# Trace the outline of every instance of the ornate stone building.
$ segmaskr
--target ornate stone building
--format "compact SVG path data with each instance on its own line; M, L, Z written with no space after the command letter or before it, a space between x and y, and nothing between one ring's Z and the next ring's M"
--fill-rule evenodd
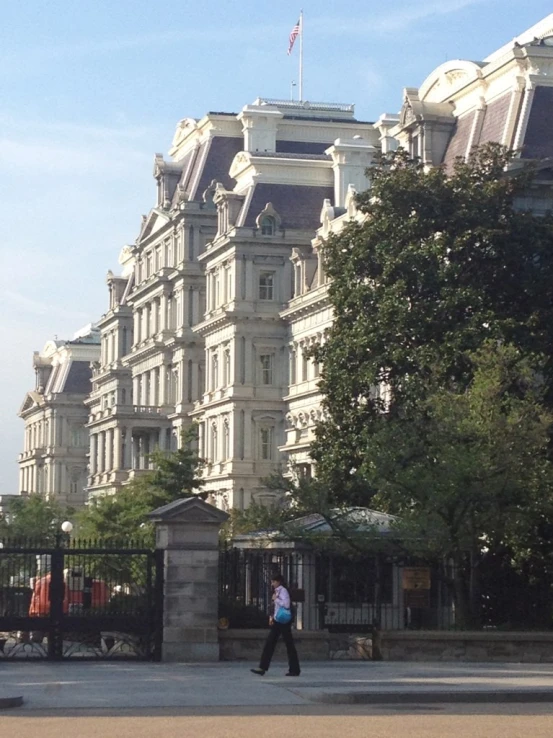
M24 449L19 458L20 475L19 493L39 493L50 499L74 506L83 505L86 499L87 473L87 460L89 444L88 432L86 428L88 413L85 402L91 388L91 362L97 361L100 351L100 336L97 327L90 325L75 334L72 340L62 341L57 340L49 341L41 352L34 352L33 360L36 376L36 388L27 393L19 414L25 423Z
M379 138L372 124L356 121L352 105L319 105L259 100L237 114L209 114L199 121L185 119L179 123L168 162L155 156L154 175L158 184L157 204L143 221L136 243L121 252L122 277L107 274L111 306L99 322L102 337L100 362L94 367L89 426L91 437L89 489L91 494L111 493L148 467L148 453L156 446L175 449L181 429L196 419L200 429L200 452L206 460L205 487L223 506L247 506L253 497L264 498L263 479L281 467L289 377L288 328L280 313L293 295L294 268L290 258L295 250L309 247L324 202L344 197L351 175L361 179Z
M374 126L379 132L380 150L386 152L401 146L430 166L443 165L450 168L457 156L468 158L473 147L492 140L519 151L519 159L512 165L517 168L525 159L537 160L537 176L526 198L520 199L519 206L542 212L553 209L553 164L553 128L550 124L553 118L553 14L481 62L453 61L445 63L432 72L420 88L407 88L404 92L404 102L400 115L383 115ZM343 201L337 188L334 200L324 202L320 220L322 226L309 247L294 250L292 257L296 276L294 297L280 314L287 324L291 362L289 390L286 397L287 413L286 440L280 451L285 455L285 464L300 474L311 475L313 471L309 451L316 423L321 417L321 399L317 384L317 368L304 359L304 350L324 340L325 330L332 324L332 314L328 301L328 288L320 255L322 245L330 233L340 231L349 220L362 218L355 205L355 188L366 188L368 183L358 180L351 174L344 180L344 187L352 184ZM385 393L385 387L374 390Z
M541 212L551 207L553 137L553 14L481 62L450 61L437 68L419 88L406 88L400 115L382 115L375 124L356 121L353 106L258 100L238 113L210 113L200 120L184 119L178 124L168 161L155 155L156 204L143 220L135 243L122 249L120 277L108 272L109 309L99 322L101 353L93 365L92 392L88 398L90 445L88 491L90 495L112 493L148 467L148 453L155 447L176 449L181 430L195 420L200 430L200 453L205 459L205 489L220 508L241 507L272 497L262 481L273 471L310 475L313 471L309 450L321 411L317 367L309 357L309 348L323 340L332 320L321 248L330 233L340 231L349 220L363 217L356 209L355 192L370 186L365 171L377 154L403 146L429 166L451 166L456 156L468 157L474 145L494 140L521 151L515 166L528 159L538 160L536 180L521 205ZM26 488L35 472L25 471L21 489ZM26 456L24 468L33 466Z

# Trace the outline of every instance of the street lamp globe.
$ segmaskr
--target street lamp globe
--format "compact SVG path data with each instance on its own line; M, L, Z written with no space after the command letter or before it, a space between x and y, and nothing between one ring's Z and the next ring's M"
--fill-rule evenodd
M72 532L73 528L73 524L69 521L64 521L61 526L61 530L65 533L69 534Z

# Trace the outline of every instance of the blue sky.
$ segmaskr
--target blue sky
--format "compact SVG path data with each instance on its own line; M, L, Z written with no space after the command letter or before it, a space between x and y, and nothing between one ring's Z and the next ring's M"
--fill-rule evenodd
M5 355L0 363L0 493L17 492L17 455L22 449L23 423L16 415L26 391L33 388L32 354L54 336L69 337L77 328L99 317L106 307L105 275L108 269L116 270L119 250L136 237L141 214L147 213L154 201L153 154L168 150L177 120L186 116L199 117L208 110L236 111L259 96L289 98L291 81L297 79L297 48L292 57L286 55L289 32L299 16L300 2L286 0L271 3L261 0L161 3L142 0L26 0L3 4L0 29L0 302L2 317L0 332ZM304 0L305 28L304 98L316 101L356 103L357 118L374 121L382 112L399 112L403 86L418 86L436 66L452 58L481 59L551 12L550 2L535 0L399 0L391 5L354 0L342 4L326 0Z

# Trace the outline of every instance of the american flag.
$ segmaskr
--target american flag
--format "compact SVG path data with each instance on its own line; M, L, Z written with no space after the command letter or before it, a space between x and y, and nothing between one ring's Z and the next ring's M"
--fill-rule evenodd
M295 41L300 32L301 19L300 17L290 33L289 42L288 55L290 55L292 51Z

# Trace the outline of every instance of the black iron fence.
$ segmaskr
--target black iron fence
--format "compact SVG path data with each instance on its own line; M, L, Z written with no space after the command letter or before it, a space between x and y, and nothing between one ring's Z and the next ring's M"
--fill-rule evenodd
M358 557L347 557L329 553L293 552L282 550L255 550L225 549L220 554L220 606L219 615L231 628L265 627L271 602L271 577L278 573L282 574L289 588L296 612L295 624L298 629L313 630L327 629L331 631L370 631L375 626L385 629L396 630L407 628L451 628L455 622L453 602L449 589L437 572L430 567L381 555Z
M0 658L125 658L156 659L160 657L161 641L163 584L161 553L135 544L124 545L104 542L69 540L59 537L54 544L46 545L30 541L4 541L0 553Z
M519 570L510 563L509 558L483 557L472 579L465 575L467 586L465 607L469 601L472 607L470 621L462 617L452 565L433 565L405 557L382 554L347 557L336 554L307 551L243 549L230 548L220 551L220 617L229 627L242 628L266 627L271 600L271 577L280 572L289 586L296 611L297 629L368 632L376 625L384 630L473 628L515 630L548 630L553 628L553 578L542 570Z

